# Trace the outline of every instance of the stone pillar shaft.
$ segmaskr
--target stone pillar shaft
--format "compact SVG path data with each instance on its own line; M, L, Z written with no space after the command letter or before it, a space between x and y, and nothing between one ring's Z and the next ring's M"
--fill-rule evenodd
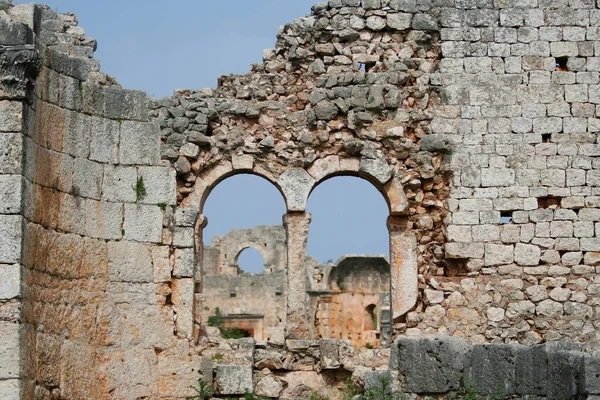
M287 277L288 281L287 296L287 318L285 335L286 339L291 339L300 340L309 339L314 335L309 323L306 278L306 263L307 243L311 214L304 212L295 212L284 215L284 225L286 229L288 249L288 266Z
M416 305L418 290L418 277L417 254L416 255L417 243L416 236L408 230L409 222L406 217L388 217L388 227L390 234L390 250L392 311L394 320L402 316L412 309Z

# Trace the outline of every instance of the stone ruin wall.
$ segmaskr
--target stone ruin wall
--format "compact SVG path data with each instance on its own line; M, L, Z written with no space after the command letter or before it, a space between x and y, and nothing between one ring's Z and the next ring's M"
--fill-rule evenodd
M216 371L222 389L227 363L248 369L258 388L279 388L277 396L293 398L307 381L324 382L326 370L355 372L387 368L386 353L357 350L337 364L328 362L328 344L301 340L311 338L306 311L304 257L310 218L305 212L306 198L316 185L335 175L359 175L374 184L388 201L392 274L392 306L396 337L436 333L464 337L473 343L520 342L526 344L567 339L577 342L598 342L599 252L598 136L600 9L590 0L334 0L314 6L312 14L280 29L276 45L248 75L222 77L216 90L182 91L162 100L148 99L145 93L123 89L99 70L94 40L85 36L74 15L59 15L45 6L11 5L4 0L0 18L1 56L0 150L0 398L183 398L201 371L210 378L218 346L228 349ZM196 259L202 260L203 202L217 183L235 173L255 173L273 182L283 194L288 210L285 219L289 261L286 348L215 342L200 336L202 312L201 274L194 279ZM143 177L146 196L136 196L135 185Z
M213 237L211 245L203 245L202 276L202 324L208 336L221 336L217 328L208 326L209 317L217 316L217 307L222 318L223 328L236 328L245 330L258 341L271 341L277 343L285 343L284 329L286 321L287 276L287 250L285 229L281 226L259 226L249 229L235 229L222 236ZM381 293L389 293L390 281L390 267L386 257L345 255L335 264L319 264L315 258L307 257L307 287L309 323L315 328L315 338L350 340L354 347L363 348L367 343L376 348L381 345L379 322L373 326L373 312L376 321L381 321ZM264 273L247 273L240 268L237 262L239 256L246 248L254 248L260 252L264 261ZM370 305L376 308L369 313L365 311ZM384 324L384 329L389 330L389 326ZM312 270L312 276L308 274Z

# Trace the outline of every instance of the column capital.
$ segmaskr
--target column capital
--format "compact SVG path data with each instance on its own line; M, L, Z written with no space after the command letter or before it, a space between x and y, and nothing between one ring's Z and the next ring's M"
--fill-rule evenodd
M29 44L17 45L10 46L0 45L0 99L25 99L27 83L32 81L36 78L41 66L41 59L34 45Z

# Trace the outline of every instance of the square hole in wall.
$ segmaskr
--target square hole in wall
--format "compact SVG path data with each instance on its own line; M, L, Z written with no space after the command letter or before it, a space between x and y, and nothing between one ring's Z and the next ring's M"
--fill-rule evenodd
M513 219L513 212L511 211L502 211L501 213L500 220L500 224L508 224L512 223Z
M556 197L541 197L543 198L538 198L538 209L556 209L561 207L561 202L562 198Z
M568 57L557 57L556 60L556 71L560 71L563 72L568 71L567 62L568 64Z
M551 143L552 141L552 134L542 134L542 143Z

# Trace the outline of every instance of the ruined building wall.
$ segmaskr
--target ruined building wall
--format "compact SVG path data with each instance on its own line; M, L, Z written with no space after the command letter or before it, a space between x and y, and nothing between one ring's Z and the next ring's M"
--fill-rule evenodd
M584 342L598 341L598 253L598 135L600 11L592 0L334 0L314 6L312 14L280 29L275 49L265 51L264 60L245 75L222 77L216 90L182 91L162 100L148 99L144 93L123 89L99 71L98 61L92 58L95 41L84 36L73 15L58 15L45 6L22 5L0 10L1 58L2 90L0 132L0 390L11 397L122 398L184 398L201 368L207 380L216 368L221 394L242 394L239 388L229 391L222 378L229 369L209 359L226 348L224 361L250 376L248 389L275 387L276 396L294 397L307 382L325 382L323 369L359 374L367 368L384 368L389 350L331 349L328 341L316 342L307 312L306 237L311 222L305 203L315 186L336 175L353 175L369 180L385 197L390 209L391 304L396 336L435 333L466 337L471 342L519 342L529 344L566 338ZM287 244L286 345L213 342L200 334L203 320L202 253L203 204L215 184L238 172L262 175L280 190L288 208L284 220ZM263 372L266 365L279 375Z

